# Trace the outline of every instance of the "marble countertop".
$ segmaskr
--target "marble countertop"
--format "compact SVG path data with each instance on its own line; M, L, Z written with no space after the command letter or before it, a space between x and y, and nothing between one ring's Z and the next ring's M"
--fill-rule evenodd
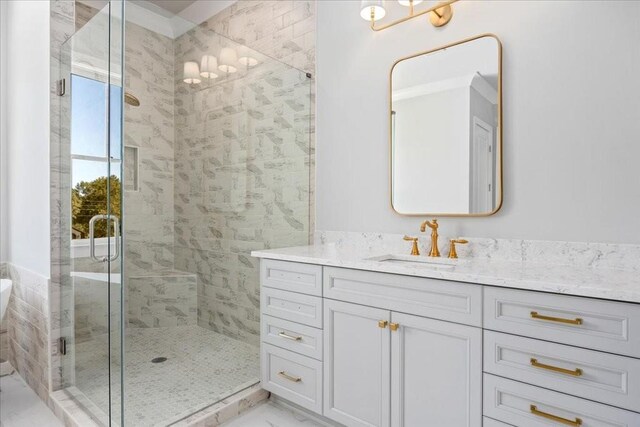
M485 258L473 258L453 260L442 258L434 259L454 263L452 268L435 268L417 263L383 262L367 259L392 253L381 251L364 251L339 247L330 243L318 245L293 247L280 249L252 251L252 256L262 258L372 271L496 286L500 287L539 291L620 301L640 303L640 271L627 270L522 261L497 260Z

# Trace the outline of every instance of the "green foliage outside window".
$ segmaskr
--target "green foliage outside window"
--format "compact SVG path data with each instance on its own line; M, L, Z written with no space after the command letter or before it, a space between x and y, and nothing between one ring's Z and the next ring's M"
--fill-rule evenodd
M121 184L119 178L113 175L109 179L109 185L110 193L108 198L107 189L107 177L101 177L89 182L83 181L79 182L72 190L71 204L73 239L79 239L88 238L89 234L89 222L92 217L96 215L109 213L116 216L121 217ZM111 227L109 235L113 236L113 222L102 221L95 221L94 234L95 238L107 237L107 226ZM110 209L110 213L107 208L107 199L109 199Z

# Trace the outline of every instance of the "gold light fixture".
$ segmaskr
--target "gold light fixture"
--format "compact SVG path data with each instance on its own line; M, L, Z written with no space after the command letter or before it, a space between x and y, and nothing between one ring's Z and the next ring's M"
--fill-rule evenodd
M383 0L362 0L361 5L361 17L371 23L371 30L376 31L383 30L417 17L427 14L429 14L429 19L432 25L439 27L446 25L451 20L453 13L451 5L458 0L448 0L437 4L427 9L416 12L414 7L423 0L397 0L400 4L409 8L409 12L407 16L388 23L383 25L376 26L376 22L383 18L386 14Z

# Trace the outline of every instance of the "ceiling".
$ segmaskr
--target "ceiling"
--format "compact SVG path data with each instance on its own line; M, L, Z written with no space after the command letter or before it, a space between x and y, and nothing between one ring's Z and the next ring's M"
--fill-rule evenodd
M195 0L148 0L148 2L153 4L175 15L180 13L186 8L197 1Z

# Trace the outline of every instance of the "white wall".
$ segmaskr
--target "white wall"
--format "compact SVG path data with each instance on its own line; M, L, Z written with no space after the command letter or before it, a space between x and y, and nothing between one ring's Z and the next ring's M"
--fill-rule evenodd
M6 35L7 19L6 2L0 2L0 262L4 262L7 257L7 205L6 200L8 188L7 181L6 158L7 154L6 145L6 111L7 107L6 90L6 62Z
M442 234L484 237L640 243L640 47L640 2L558 1L460 2L454 5L454 17L448 25L437 30L421 18L375 34L360 17L358 1L319 1L317 44L317 230L416 233L420 218L403 217L393 213L389 203L388 136L388 72L395 59L486 32L495 33L503 42L505 187L504 206L498 214L489 218L440 219ZM390 7L401 8L394 2L386 2Z
M6 261L48 277L50 268L49 168L49 1L12 1L4 3L2 13L6 15L6 23L2 22L4 44L2 53L6 63L6 79L3 79L2 96L7 108L3 110L2 137L2 202L3 206L2 261Z

